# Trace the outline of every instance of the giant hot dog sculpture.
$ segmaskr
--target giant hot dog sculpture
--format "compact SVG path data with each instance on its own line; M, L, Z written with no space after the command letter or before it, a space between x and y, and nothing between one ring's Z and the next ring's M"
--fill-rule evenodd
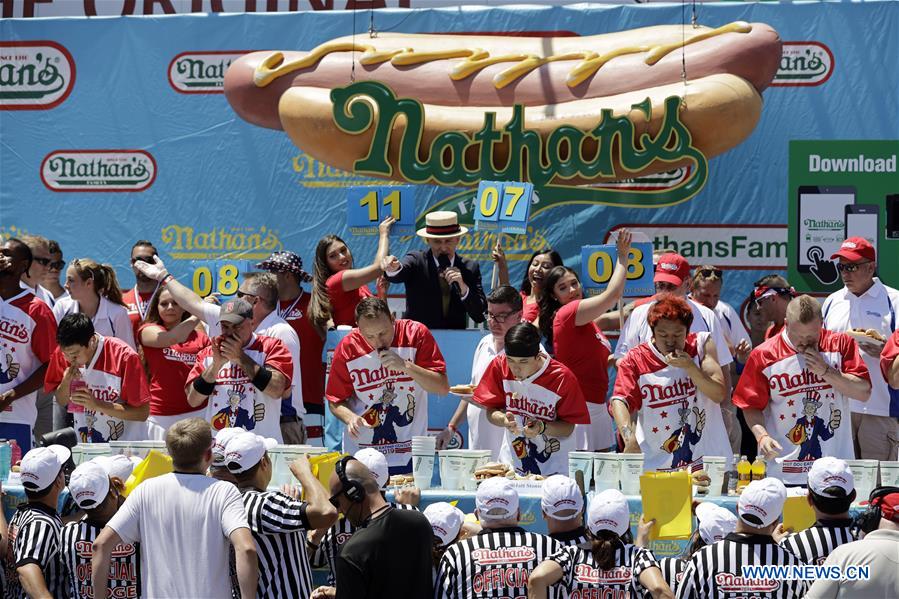
M448 185L473 185L481 179L531 180L538 188L565 188L659 172L688 164L703 172L700 188L705 179L705 160L737 145L751 133L761 115L761 92L772 82L782 53L779 34L766 24L737 22L713 29L703 27L659 26L594 36L552 38L410 34L385 34L338 38L306 52L278 51L252 52L232 63L225 76L225 95L236 112L252 124L285 131L301 150L334 167L395 180Z

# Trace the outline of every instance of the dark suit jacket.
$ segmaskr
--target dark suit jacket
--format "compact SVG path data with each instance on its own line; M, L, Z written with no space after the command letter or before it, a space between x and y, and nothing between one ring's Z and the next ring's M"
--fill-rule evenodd
M444 318L442 308L442 294L439 279L439 270L432 253L430 249L426 251L416 251L408 253L402 260L403 268L394 276L387 279L392 283L404 283L406 291L406 311L403 317L421 322L431 329L466 329L466 314L476 323L483 322L487 305L478 264L455 254L453 265L461 270L463 280L469 289L464 302L455 290L451 290L450 302L447 316Z

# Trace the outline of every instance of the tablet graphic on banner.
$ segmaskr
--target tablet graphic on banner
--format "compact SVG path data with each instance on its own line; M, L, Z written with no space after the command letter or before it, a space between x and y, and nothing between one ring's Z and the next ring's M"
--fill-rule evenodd
M583 246L581 250L581 285L592 294L598 292L607 286L617 263L617 247L612 244ZM633 243L629 253L627 275L623 297L644 297L653 295L655 291L653 282L652 243Z
M390 230L393 237L414 234L415 214L415 189L411 186L378 186L376 187L347 187L347 226L353 235L378 235L378 224L388 216L392 216L396 221Z
M522 234L526 233L533 193L533 185L529 183L515 182L481 181L478 188L475 206L475 224L477 230L485 230L500 231L513 234Z
M803 141L793 140L789 146L789 226L788 279L799 292L831 292L842 286L837 264L831 257L848 237L864 237L876 247L878 262L878 276L885 280L894 280L899 274L899 261L894 259L899 249L899 241L888 235L890 202L888 198L899 190L899 172L897 168L899 140L849 141L815 140Z

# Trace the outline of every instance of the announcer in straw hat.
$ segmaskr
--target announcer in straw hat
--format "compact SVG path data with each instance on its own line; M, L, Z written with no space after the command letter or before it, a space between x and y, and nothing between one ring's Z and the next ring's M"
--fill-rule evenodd
M390 283L405 283L407 311L403 317L421 322L431 329L463 329L467 327L466 317L470 317L475 323L483 323L486 306L486 298L483 290L480 271L477 263L466 259L455 253L462 236L468 233L468 228L459 225L457 213L449 211L434 211L425 216L426 227L417 230L417 235L424 239L429 248L410 252L401 261L394 256L387 256L382 263L382 267Z

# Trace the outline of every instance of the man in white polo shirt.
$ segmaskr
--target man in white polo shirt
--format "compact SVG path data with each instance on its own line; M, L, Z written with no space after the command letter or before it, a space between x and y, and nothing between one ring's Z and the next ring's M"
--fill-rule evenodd
M853 458L852 432L846 421L849 398L866 401L870 394L870 376L854 340L846 334L822 329L821 307L813 297L802 295L792 300L787 309L785 330L752 350L733 396L734 405L744 410L746 421L757 440L759 451L770 459L782 457L783 481L789 484L806 484L807 473L815 459L827 455L848 459Z
M889 338L899 322L899 290L886 286L875 276L877 265L875 248L863 237L850 237L844 241L839 250L830 257L839 260L837 265L844 287L828 296L823 305L824 328L840 332L853 331L873 331L883 339ZM856 457L863 459L896 460L899 446L899 419L890 416L890 400L886 382L874 375L870 399L865 402L850 400L851 420ZM876 373L884 342L874 337L858 335L856 339L861 351L861 356L869 370Z

